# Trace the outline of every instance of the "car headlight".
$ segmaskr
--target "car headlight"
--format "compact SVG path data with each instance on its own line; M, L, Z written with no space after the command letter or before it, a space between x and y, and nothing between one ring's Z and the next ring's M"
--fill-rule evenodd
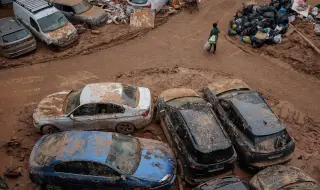
M168 174L166 175L162 178L162 179L157 182L161 184L168 182L173 178L173 174Z

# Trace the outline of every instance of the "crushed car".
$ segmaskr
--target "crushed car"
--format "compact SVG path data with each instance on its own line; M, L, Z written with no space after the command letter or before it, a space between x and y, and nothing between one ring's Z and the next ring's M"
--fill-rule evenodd
M65 91L52 94L41 100L34 112L33 115L34 126L43 134L51 134L59 131L78 130L102 130L115 131L124 134L131 134L137 129L139 129L149 124L152 119L152 104L150 90L147 88L134 86L118 83L96 83L92 84L89 84L75 91Z
M30 52L35 50L36 48L36 42L32 34L14 17L8 17L4 18L0 18L0 54L8 58L13 58Z
M252 170L260 170L269 166L286 163L290 161L292 157L295 147L294 139L289 135L285 126L268 104L262 96L261 94L253 90L245 83L238 79L226 79L210 84L204 91L204 98L213 105L213 108L228 132L238 153L240 159L240 163Z
M149 139L137 138L116 133L109 132L85 131L67 131L44 136L36 143L31 153L29 161L29 174L31 181L39 185L44 189L94 189L131 188L144 187L159 190L165 190L170 188L175 180L176 161L173 152L167 144L159 141Z
M200 185L193 189L194 190L250 190L250 188L248 184L240 179L239 177L235 176L226 176L226 177L215 179L204 183Z
M44 0L34 0L30 1L20 0L13 0L13 9L15 17L30 30L39 41L43 42L52 50L56 51L60 51L70 47L77 44L79 37L76 28L68 21L64 15L51 4Z
M61 11L72 24L82 24L89 28L94 28L102 26L107 23L108 17L108 16L106 12L100 7L92 5L86 0L51 0L51 2L57 9Z
M190 89L170 89L165 91L160 95L155 107L155 114L156 122L161 124L165 135L177 158L179 158L178 163L181 168L186 181L190 184L195 185L206 181L219 174L233 170L237 155L229 138L218 119L214 113L210 105L194 91Z
M269 167L261 171L254 176L250 181L250 185L253 190L316 190L320 189L320 185L313 179L298 168L291 166L276 165L278 166Z

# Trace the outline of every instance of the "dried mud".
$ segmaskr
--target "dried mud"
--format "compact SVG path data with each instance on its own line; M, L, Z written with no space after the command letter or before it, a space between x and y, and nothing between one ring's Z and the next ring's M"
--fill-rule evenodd
M289 164L300 168L316 180L320 181L320 169L318 164L320 160L319 149L320 151L320 123L314 122L314 119L296 109L291 103L284 100L276 100L271 97L267 98L271 106L287 126L289 132L296 141L296 149L292 160ZM231 75L213 70L192 68L187 68L174 67L170 68L154 68L139 70L118 74L114 77L116 82L121 82L150 88L154 102L163 90L173 88L190 88L201 94L204 87L216 80L227 79L233 78ZM21 167L23 176L13 179L6 179L9 183L10 187L17 185L16 189L33 189L33 185L28 178L28 156L35 142L40 138L40 134L35 131L32 122L32 114L36 105L27 105L16 112L16 121L9 122L15 132L16 140L18 138L24 154L23 160L20 154L12 153L6 153L12 149L2 145L0 151L2 158L12 160L12 166L17 166ZM158 140L167 142L160 126L152 123L143 129L136 132L133 136ZM245 180L249 180L252 174L237 168L234 173ZM1 164L2 172L6 167ZM17 145L17 152L22 149ZM178 189L176 185L173 189ZM255 89L259 91L263 89ZM4 120L0 114L1 119Z

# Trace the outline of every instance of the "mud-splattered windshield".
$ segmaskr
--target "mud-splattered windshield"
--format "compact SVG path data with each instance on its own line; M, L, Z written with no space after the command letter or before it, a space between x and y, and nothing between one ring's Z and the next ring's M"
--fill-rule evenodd
M65 114L67 114L74 110L74 109L80 105L80 96L83 89L84 88L82 88L77 91L73 91L68 95L66 100L65 103L66 104L65 109Z
M28 36L28 32L26 30L22 29L22 30L17 31L3 36L2 38L4 43L9 43L14 42L18 40L22 39Z
M187 104L206 104L205 100L199 97L182 97L184 98L179 98L168 101L167 104L173 107L178 108L183 106Z
M92 6L87 0L83 0L82 3L80 3L72 7L73 9L76 14L81 14L87 11L91 8L92 8Z
M62 27L66 25L67 24L67 20L63 14L59 11L52 14L39 19L38 18L38 22L42 31L45 33L52 31L53 31Z
M135 138L119 134L114 134L112 139L112 143L110 147L109 153L107 158L106 163L113 167L118 169L124 173L130 175L134 173L139 165L141 152L140 148L140 144L138 140Z

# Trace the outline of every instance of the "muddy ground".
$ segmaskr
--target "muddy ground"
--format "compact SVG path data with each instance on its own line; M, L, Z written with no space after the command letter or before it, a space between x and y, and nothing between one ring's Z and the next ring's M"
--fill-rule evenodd
M96 82L114 81L149 87L152 92L154 101L161 91L173 87L187 87L199 91L211 81L221 77L233 77L241 79L266 96L275 110L286 124L291 135L295 138L297 145L294 158L289 164L300 167L314 178L320 181L319 151L320 99L320 81L314 76L296 71L290 64L280 59L249 52L247 48L239 47L223 36L227 33L227 25L236 10L240 8L243 0L219 0L215 1L203 0L201 11L191 14L183 11L169 19L167 23L147 33L129 41L125 40L122 44L105 49L103 46L87 54L76 55L62 59L58 58L45 64L37 64L5 69L0 70L0 121L1 127L0 140L0 157L2 161L0 165L1 176L5 171L7 167L19 167L16 173L23 176L12 178L6 178L11 189L33 189L28 177L28 157L33 146L40 136L33 128L31 116L36 104L47 95L55 92L77 88L85 84ZM208 36L212 23L219 20L221 34L216 55L207 54L203 49L203 45ZM136 134L137 136L164 140L164 138L160 127L153 124ZM251 175L237 168L235 173L246 180L249 180ZM21 58L21 62L31 59Z

